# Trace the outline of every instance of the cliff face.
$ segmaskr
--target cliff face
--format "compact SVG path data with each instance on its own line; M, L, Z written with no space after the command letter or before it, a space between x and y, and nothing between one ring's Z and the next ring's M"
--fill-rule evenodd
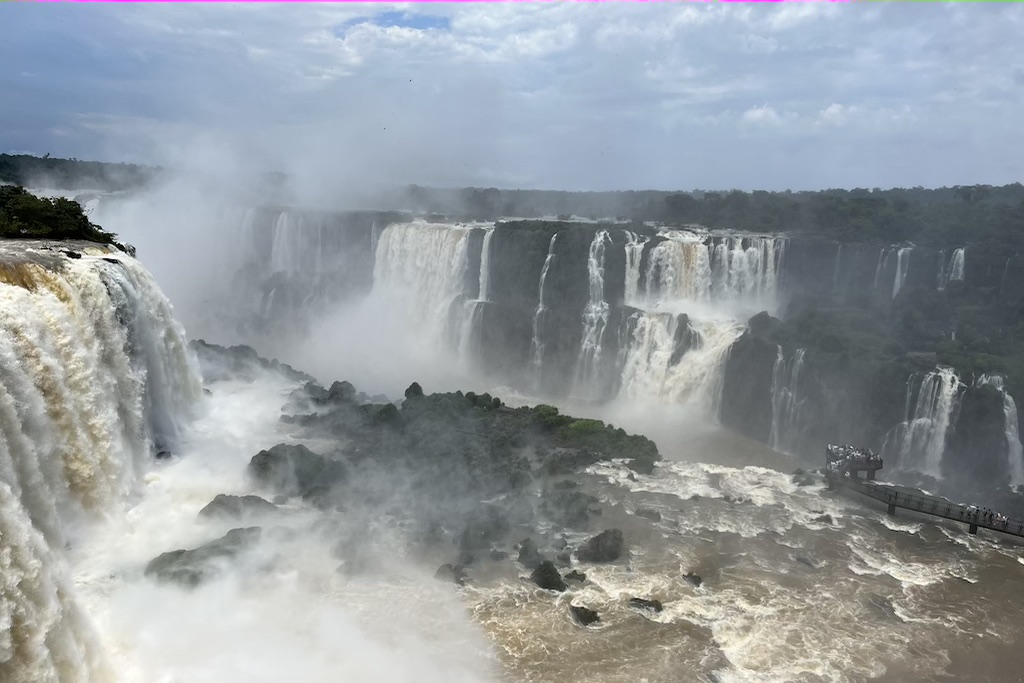
M952 366L966 387L983 373L1003 374L1009 394L1024 391L1024 372L1012 360L1024 344L1017 331L1024 289L1024 261L980 245L941 249L902 244L841 243L817 238L664 230L642 225L537 221L459 224L437 222L401 227L403 216L382 212L327 213L263 210L250 216L247 264L239 272L239 290L259 293L250 315L264 325L306 320L341 301L358 299L379 288L414 289L415 310L446 319L446 344L471 358L479 371L498 382L544 396L610 400L653 400L705 411L730 429L817 462L826 442L844 441L892 451L891 461L914 462L921 447L899 430L914 420L920 381L939 364ZM950 398L948 439L931 438L929 447L946 444L942 459L957 476L1005 481L1007 449L1002 405L973 391ZM777 319L764 315L746 321L759 310L772 311ZM982 448L992 456L971 455Z

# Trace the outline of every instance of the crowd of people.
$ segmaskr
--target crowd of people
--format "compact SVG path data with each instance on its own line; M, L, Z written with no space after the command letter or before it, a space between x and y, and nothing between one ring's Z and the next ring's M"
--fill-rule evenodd
M856 447L848 445L838 445L830 444L827 448L828 459L827 468L830 472L842 473L849 469L851 465L863 467L880 467L882 462L880 456L869 449Z
M987 508L979 508L976 506L972 505L967 508L967 517L972 520L977 521L999 528L1007 529L1009 521L1005 515Z

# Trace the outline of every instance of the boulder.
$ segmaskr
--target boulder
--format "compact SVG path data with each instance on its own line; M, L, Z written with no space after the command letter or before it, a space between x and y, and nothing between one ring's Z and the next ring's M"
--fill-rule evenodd
M200 511L198 516L205 517L221 518L228 517L239 517L246 514L257 514L274 512L278 509L276 505L260 497L252 495L239 496L219 494Z
M662 612L663 608L662 604L659 600L638 598L635 597L630 599L629 606L635 609L651 611L652 612L658 613Z
M252 457L248 467L248 474L263 486L287 495L299 495L304 498L319 497L336 485L347 479L347 467L341 462L314 453L302 445L279 444Z
M654 509L643 507L641 507L636 510L635 515L655 522L659 522L663 519L661 513Z
M815 522L830 525L834 525L834 521L830 514L823 514L816 517L811 521Z
M593 623L600 622L600 618L597 612L586 607L572 605L574 606L570 606L570 611L574 619L580 624L584 626L587 626Z
M621 557L625 546L622 531L618 529L609 529L588 540L576 553L580 561L597 563L606 562L613 562Z
M217 564L235 557L259 539L262 530L258 527L233 529L221 538L210 542L191 550L180 549L161 554L149 562L145 570L145 575L161 581L178 583L188 587L195 587L205 580L218 574Z
M424 393L421 387L417 382L414 382L406 389L404 394L406 399L409 399L418 397L422 397Z
M541 554L535 542L528 537L521 542L518 557L518 562L526 569L531 571L537 568L545 559Z
M544 561L531 573L530 580L540 587L546 590L553 590L561 593L568 589L557 569L553 563L549 561Z
M460 586L464 586L468 579L463 566L459 564L455 564L445 563L439 567L434 576L435 579L452 582Z
M692 572L688 572L684 575L684 579L689 583L695 587L700 587L702 584L702 578L698 575L691 571Z

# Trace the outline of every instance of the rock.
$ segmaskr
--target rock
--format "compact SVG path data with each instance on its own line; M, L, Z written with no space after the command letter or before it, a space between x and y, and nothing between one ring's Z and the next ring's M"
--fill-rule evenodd
M701 577L693 572L687 572L684 576L685 580L695 587L700 587L703 581Z
M583 626L587 626L593 623L600 622L600 618L597 612L585 607L572 605L574 606L570 606L570 611L574 619Z
M471 553L475 551L489 551L493 543L499 541L508 532L510 525L503 511L494 505L483 504L474 509L467 517L467 521L459 540L460 550L464 553Z
M354 386L350 383L346 381L335 381L327 391L327 400L333 403L354 403L357 392Z
M543 561L531 574L530 579L540 587L546 590L552 590L562 592L568 589L560 574L553 563L549 561Z
M656 510L649 508L641 507L636 510L635 514L640 517L656 522L662 521L662 514Z
M528 538L521 542L518 556L518 560L526 569L531 571L537 568L545 559L540 553L536 544L532 539Z
M452 582L460 586L464 586L468 579L462 565L446 563L440 566L434 576L435 579Z
M304 446L300 445L278 444L270 449L262 451L253 457L248 466L248 473L262 485L288 495L300 495L304 498L321 499L331 488L347 479L347 467L341 462L314 453Z
M561 552L556 557L556 561L559 566L563 567L567 567L571 565L571 554L568 552Z
M163 460L170 459L172 455L171 451L165 449L161 449L156 452L154 457L159 460Z
M423 397L424 393L421 387L417 382L413 382L405 391L405 398L407 399L419 397Z
M61 253L68 257L72 259L81 259L82 257L81 253L70 250L61 250Z
M236 556L259 539L261 532L259 527L233 529L221 538L210 542L191 550L176 550L161 554L149 562L145 570L145 575L166 582L174 582L190 587L195 587L204 580L216 575L218 571L216 564L220 561L230 559Z
M551 543L552 547L556 550L563 550L569 545L564 537L557 537Z
M829 525L834 525L834 521L830 514L823 514L813 518L812 521Z
M507 552L497 549L491 549L490 556L493 561L502 561L508 559L509 555Z
M663 608L662 604L659 600L653 599L634 598L636 597L630 599L629 606L636 609L646 610L658 613L662 612Z
M612 562L620 558L625 547L622 531L618 529L609 529L588 540L577 552L577 557L583 562Z
M586 580L586 574L578 570L574 570L566 574L563 578L566 581L574 581L580 583L584 583Z
M252 495L239 496L219 494L198 513L200 517L238 517L244 514L256 514L273 512L277 510L277 506L260 497Z

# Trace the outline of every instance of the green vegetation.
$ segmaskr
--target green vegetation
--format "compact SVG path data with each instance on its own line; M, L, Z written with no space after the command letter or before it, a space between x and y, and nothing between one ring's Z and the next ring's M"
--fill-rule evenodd
M118 164L43 156L0 154L0 182L32 186L43 186L67 189L123 190L139 187L155 177L161 169L130 164Z
M66 240L82 240L113 245L125 251L132 250L116 242L116 235L107 232L91 222L77 202L63 198L40 198L30 193L20 186L6 185L0 187L0 238L24 238Z

